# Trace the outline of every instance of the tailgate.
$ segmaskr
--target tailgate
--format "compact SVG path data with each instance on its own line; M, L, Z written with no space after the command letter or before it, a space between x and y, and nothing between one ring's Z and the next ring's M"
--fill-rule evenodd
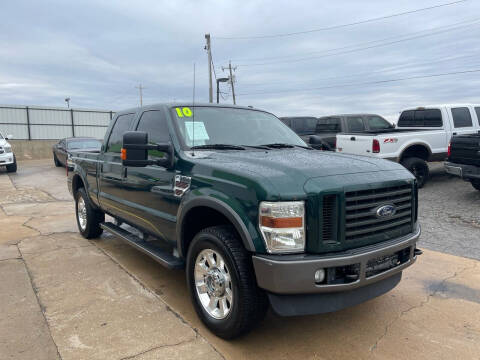
M372 135L348 134L337 134L336 138L337 140L336 151L338 152L351 154L362 155L371 155L372 149L372 141L374 137Z
M475 135L456 136L452 138L451 143L451 152L449 158L450 162L480 166L480 135L475 134Z

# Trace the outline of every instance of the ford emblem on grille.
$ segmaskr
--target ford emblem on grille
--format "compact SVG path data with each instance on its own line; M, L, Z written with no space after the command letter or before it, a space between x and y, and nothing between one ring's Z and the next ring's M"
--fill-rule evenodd
M382 218L389 217L395 215L396 211L396 207L393 205L387 204L389 205L383 205L379 207L375 210L376 215L378 218Z

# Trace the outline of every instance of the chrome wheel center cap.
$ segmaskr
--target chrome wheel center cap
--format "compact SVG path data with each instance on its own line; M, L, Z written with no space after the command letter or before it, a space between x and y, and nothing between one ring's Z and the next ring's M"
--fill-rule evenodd
M205 277L205 283L207 287L207 292L210 296L214 296L219 297L223 296L225 292L225 278L221 271L216 268L215 269L209 270Z

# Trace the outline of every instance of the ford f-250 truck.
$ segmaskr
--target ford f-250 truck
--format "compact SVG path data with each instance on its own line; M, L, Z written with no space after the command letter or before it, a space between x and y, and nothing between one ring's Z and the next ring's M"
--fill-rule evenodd
M401 112L396 129L392 130L378 131L366 134L352 132L352 133L337 134L337 151L352 154L365 155L387 159L401 163L416 176L419 188L423 186L428 179L429 173L428 161L445 161L449 141L452 136L473 133L480 131L480 105L460 105L436 105L407 109Z
M334 311L360 303L389 291L400 281L404 269L414 263L419 252L415 247L421 230L417 221L417 191L415 178L402 166L386 160L311 150L291 129L270 113L256 109L234 106L181 104L154 105L118 112L108 128L100 153L76 153L73 158L74 170L68 175L68 186L74 197L79 231L86 238L97 237L106 230L170 268L186 268L186 280L196 312L209 329L222 338L232 338L246 332L262 318L269 304L280 315L303 315ZM105 214L111 215L117 221L105 223Z

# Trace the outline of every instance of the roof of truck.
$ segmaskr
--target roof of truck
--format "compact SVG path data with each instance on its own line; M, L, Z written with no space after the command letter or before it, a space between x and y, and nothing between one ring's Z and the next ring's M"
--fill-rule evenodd
M182 107L203 107L207 106L210 107L233 108L266 111L261 109L255 108L251 106L242 106L230 104L226 104L204 103L203 102L194 104L191 102L187 101L180 102L174 102L158 103L144 106L140 107L131 108L115 112L116 114L120 114L136 112L140 110L142 111L149 110L158 110L163 108Z

